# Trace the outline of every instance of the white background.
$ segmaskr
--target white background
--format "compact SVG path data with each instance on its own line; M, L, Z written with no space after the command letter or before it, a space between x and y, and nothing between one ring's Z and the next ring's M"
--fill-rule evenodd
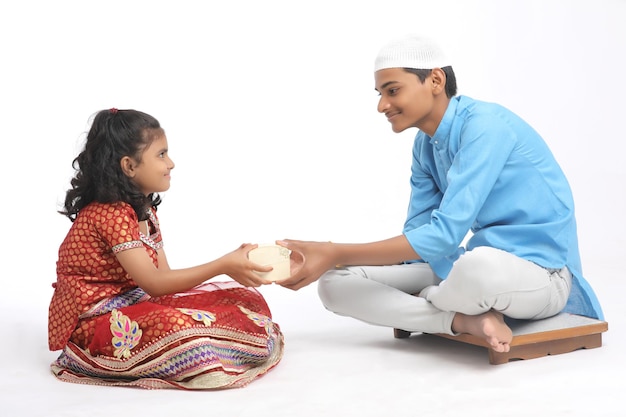
M114 412L164 414L205 411L202 415L334 415L456 415L460 410L488 415L526 415L540 409L553 415L609 415L622 407L608 377L623 378L624 321L622 261L625 237L623 130L626 62L626 2L622 0L408 1L136 1L24 1L0 4L0 113L3 169L0 316L2 327L0 400L9 415L110 415ZM569 178L576 202L583 270L599 296L611 329L604 337L604 348L495 367L484 364L486 353L448 344L398 344L389 331L328 314L318 301L314 285L295 293L275 286L262 289L287 340L285 358L273 372L241 390L208 393L154 392L61 384L48 373L48 365L58 353L46 351L47 308L54 280L57 250L71 223L57 212L72 175L71 162L80 149L91 115L109 107L140 109L156 117L165 129L176 168L159 213L170 265L184 267L214 259L246 242L262 243L284 238L362 242L392 237L401 231L408 199L411 143L416 130L394 135L384 117L377 113L372 68L377 49L393 37L412 32L435 36L453 59L460 94L503 104L524 117L544 136Z

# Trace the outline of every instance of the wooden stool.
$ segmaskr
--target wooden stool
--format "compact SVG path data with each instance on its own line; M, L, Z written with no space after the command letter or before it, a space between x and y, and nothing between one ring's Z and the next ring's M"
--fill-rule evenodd
M445 338L488 348L490 364L503 364L512 360L531 359L551 355L566 353L581 349L588 349L602 347L602 333L608 330L608 322L566 313L561 313L550 318L538 320L514 320L506 318L507 323L514 333L510 351L505 353L496 352L489 348L488 344L478 337L467 334L462 334L455 336L444 334L435 334ZM394 337L399 338L408 338L412 332L394 328Z

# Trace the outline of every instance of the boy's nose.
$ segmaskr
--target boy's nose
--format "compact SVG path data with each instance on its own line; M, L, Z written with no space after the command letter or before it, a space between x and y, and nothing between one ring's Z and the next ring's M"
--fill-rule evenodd
M387 108L388 110L389 104L389 103L381 97L379 100L377 108L377 111L380 113L384 113Z

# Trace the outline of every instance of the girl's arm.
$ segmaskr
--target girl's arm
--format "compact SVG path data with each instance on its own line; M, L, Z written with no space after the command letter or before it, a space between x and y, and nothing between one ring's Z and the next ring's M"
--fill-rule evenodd
M170 269L164 251L159 250L159 268L155 267L151 259L143 248L134 248L119 252L116 256L121 265L128 273L135 283L150 295L154 297L169 294L186 291L216 276L224 274L229 276L244 286L257 287L271 282L265 280L253 271L268 272L272 267L264 267L251 262L247 256L248 252L259 245L253 244L243 244L238 249L210 262L196 266L182 269Z
M164 249L161 247L157 252L158 264L158 268L162 270L169 270L171 269L167 260L167 258Z

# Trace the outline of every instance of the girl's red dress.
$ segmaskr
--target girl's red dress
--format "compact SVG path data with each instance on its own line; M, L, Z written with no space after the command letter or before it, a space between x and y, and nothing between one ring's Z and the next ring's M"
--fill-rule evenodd
M257 290L229 281L204 284L188 292L152 298L135 284L118 262L115 253L143 246L157 267L157 251L163 244L155 209L149 212L150 236L140 233L138 219L132 207L125 203L104 204L92 203L81 210L60 247L57 265L57 279L49 309L49 350L62 350L61 356L51 365L52 372L63 381L103 385L122 385L152 388L211 389L243 386L265 373L281 360L284 346L283 336L278 325L272 321L270 311L263 297Z

